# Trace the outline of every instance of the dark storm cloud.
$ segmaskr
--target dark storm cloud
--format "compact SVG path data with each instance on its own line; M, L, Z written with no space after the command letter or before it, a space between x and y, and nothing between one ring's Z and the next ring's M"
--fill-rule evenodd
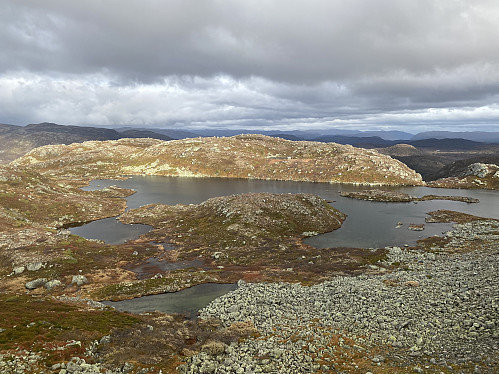
M499 48L494 48L499 38L499 6L493 1L320 1L191 1L187 0L97 1L0 1L0 18L3 28L0 38L0 121L20 122L51 120L70 123L127 124L188 123L227 126L231 124L324 126L373 124L399 117L398 127L410 113L425 122L430 116L436 119L449 108L461 113L481 113L480 122L486 112L490 117L487 123L496 123L499 79Z

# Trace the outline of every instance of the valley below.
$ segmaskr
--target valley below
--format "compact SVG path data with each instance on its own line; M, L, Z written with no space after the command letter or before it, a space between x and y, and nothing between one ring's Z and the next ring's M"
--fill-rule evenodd
M258 135L241 135L228 138L201 138L166 141L155 139L125 139L43 146L0 168L0 296L2 303L0 330L0 369L7 373L171 373L441 373L462 372L493 373L499 371L499 226L496 189L499 172L495 164L472 164L459 177L432 182L430 186L461 189L426 188L421 176L401 162L375 151L329 143L295 142ZM231 285L236 289L211 301L200 310L197 319L181 313L168 314L153 310L140 314L119 311L102 303L177 292L205 284ZM380 226L391 226L379 235L396 237L400 242L379 246L364 223L357 225L357 236L366 231L364 242L372 245L336 245L334 239L324 248L310 244L309 239L339 233L362 213L376 229L376 211ZM132 229L133 225L147 225L138 236L117 244L73 234L73 227L109 218ZM152 202L138 201L142 191L123 185L133 175L143 178L165 178L180 185L174 198L167 189L150 193ZM249 183L231 193L221 193L223 184ZM432 225L450 228L436 237L430 234ZM94 189L84 188L93 180L101 180L105 187ZM422 225L421 234L407 229Z

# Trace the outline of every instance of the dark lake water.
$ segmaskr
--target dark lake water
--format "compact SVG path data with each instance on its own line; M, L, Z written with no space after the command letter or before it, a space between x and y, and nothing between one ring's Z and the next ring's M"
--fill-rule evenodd
M152 227L148 225L136 224L126 225L118 221L116 216L91 222L78 227L70 228L70 231L74 234L81 236L88 239L99 239L104 241L109 244L120 244L132 239L137 238L141 235L146 233L152 229Z
M124 181L104 180L94 180L87 189L99 189L113 185L136 190L135 194L127 198L127 204L130 209L153 203L173 204L196 204L212 197L252 192L291 193L313 193L333 202L331 205L348 215L341 228L332 232L306 239L306 243L319 248L344 246L369 248L395 245L414 244L417 239L441 234L452 226L448 224L425 224L425 230L420 232L408 230L409 223L423 224L427 212L440 209L447 209L486 217L499 218L499 193L495 191L473 190L438 189L423 187L398 187L389 189L408 193L417 197L429 194L465 196L479 199L480 203L470 204L452 201L428 201L413 203L389 203L362 201L339 196L339 191L358 191L369 187L338 184L211 178L162 177L158 176L134 176ZM73 233L88 238L100 239L113 244L136 238L151 228L145 225L123 225L113 217L70 229ZM400 228L396 228L399 222L404 223Z
M134 313L140 313L157 311L170 314L177 313L185 314L189 317L195 317L199 309L201 309L218 297L237 288L237 284L220 284L208 283L199 285L177 292L146 296L129 300L117 301L119 302L104 301L103 303L119 310Z

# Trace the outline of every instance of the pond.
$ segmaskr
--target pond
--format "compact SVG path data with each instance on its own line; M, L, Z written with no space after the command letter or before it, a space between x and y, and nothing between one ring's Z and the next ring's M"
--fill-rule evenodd
M162 294L145 296L133 299L114 302L110 301L103 301L104 304L114 307L118 310L133 313L140 313L157 311L170 314L177 313L184 314L191 318L197 316L197 312L218 297L237 288L237 284L227 284L205 283L173 293L166 293Z
M87 223L80 226L70 228L70 230L73 234L78 235L87 239L97 239L105 241L108 244L112 244L112 245L124 243L128 240L137 238L141 235L146 233L152 229L152 227L148 225L138 224L124 224L117 220L117 217L111 217Z

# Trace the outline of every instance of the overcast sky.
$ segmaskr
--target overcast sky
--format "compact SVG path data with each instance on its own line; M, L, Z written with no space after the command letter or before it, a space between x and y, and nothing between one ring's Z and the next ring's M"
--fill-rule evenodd
M396 129L411 132L442 129L460 131L474 130L499 131L499 0L467 0L347 0L262 1L250 0L108 0L104 1L80 0L0 0L0 123L21 125L46 121L74 125L120 125L183 128L191 127L280 129Z

